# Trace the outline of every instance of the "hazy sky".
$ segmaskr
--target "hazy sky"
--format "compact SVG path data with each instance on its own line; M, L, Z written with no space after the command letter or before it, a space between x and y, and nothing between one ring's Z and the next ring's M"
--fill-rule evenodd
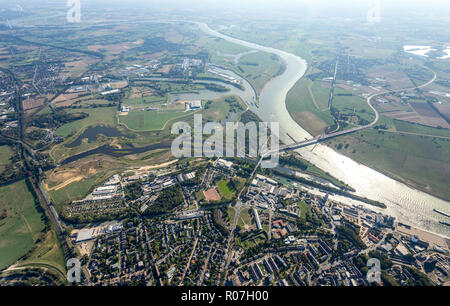
M450 0L80 0L82 8L86 9L93 8L105 8L112 9L119 8L135 8L144 7L154 12L161 10L169 11L174 10L178 11L183 10L196 11L200 14L207 12L221 13L222 12L235 12L240 15L245 14L250 14L254 15L262 14L268 16L282 13L291 14L297 14L301 16L321 17L323 18L336 16L354 18L364 18L372 3L379 3L381 16L406 16L411 13L417 13L431 17L435 16L450 16ZM26 8L28 3L32 3L35 8L40 3L50 3L62 9L66 7L67 0L0 0L0 9L8 7L13 7L18 4Z
M82 5L90 3L108 3L110 6L112 2L116 2L131 7L144 5L148 7L159 8L193 9L208 10L221 9L251 11L258 11L263 10L270 14L270 10L279 11L284 11L288 12L293 10L297 11L300 10L325 14L332 14L336 11L341 12L348 12L350 15L355 12L365 12L371 4L369 3L379 2L381 9L390 14L399 14L413 10L427 11L439 13L450 11L450 0L130 0L126 1L122 0L81 0ZM52 0L55 1L66 1L64 0Z

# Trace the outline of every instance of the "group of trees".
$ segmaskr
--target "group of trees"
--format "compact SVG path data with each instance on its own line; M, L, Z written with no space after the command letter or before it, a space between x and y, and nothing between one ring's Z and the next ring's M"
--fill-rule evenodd
M176 207L180 205L184 202L184 197L180 185L176 185L162 191L159 196L150 206L145 212L144 214L149 216L163 214L172 211Z
M143 192L142 187L140 182L135 182L126 186L124 192L125 190L125 196L126 200L130 201L135 200L139 198L143 195Z
M366 246L359 236L360 227L345 220L342 225L337 227L336 228L337 235L339 240L338 247L338 252L345 253L351 246L361 250L366 248ZM343 248L339 250L339 245L345 246L343 244L348 244Z
M21 161L20 160L16 160L16 157L18 157L18 153L11 158L11 163L5 166L3 170L0 174L0 185L3 185L12 183L22 179L26 176L26 171Z
M304 171L307 170L308 166L308 165L301 160L292 155L287 155L289 156L280 156L279 163L283 166L291 166L299 169Z

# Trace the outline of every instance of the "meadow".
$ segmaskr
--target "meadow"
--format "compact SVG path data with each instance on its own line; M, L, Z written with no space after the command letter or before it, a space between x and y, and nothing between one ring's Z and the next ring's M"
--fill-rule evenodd
M44 223L41 218L43 216L37 211L33 197L29 190L23 180L10 185L0 187L0 214L7 217L0 219L0 270L12 264L31 250L35 242L41 236L41 232L44 228Z
M227 200L231 200L233 198L234 194L234 193L230 188L228 185L228 181L224 180L217 182L217 185L220 195Z
M311 215L312 213L311 206L305 203L303 199L302 201L298 202L297 204L300 209L301 216L300 217L301 219L305 221L307 215Z
M99 108L93 108L71 109L66 111L73 113L83 112L89 114L89 116L83 119L74 121L66 124L60 127L56 130L56 134L60 136L65 137L81 132L85 128L91 125L97 125L100 123L106 125L115 126L115 114L118 108L114 107L103 107Z
M52 230L47 232L41 240L27 257L22 260L18 262L17 267L35 267L46 268L54 270L60 277L60 279L65 281L65 264L64 255L57 237L56 233Z
M128 115L119 117L119 122L124 125L129 129L135 131L143 131L160 130L164 128L167 122L171 120L193 115L191 112L177 111L146 111L140 110L131 110Z
M286 105L290 114L294 120L312 135L320 135L327 126L331 126L334 122L329 110L327 109L322 111L316 107L313 99L308 88L313 82L305 78L301 78L288 93L286 99Z
M3 171L4 167L9 164L11 163L10 158L13 156L14 152L8 145L1 145L0 148L0 172Z

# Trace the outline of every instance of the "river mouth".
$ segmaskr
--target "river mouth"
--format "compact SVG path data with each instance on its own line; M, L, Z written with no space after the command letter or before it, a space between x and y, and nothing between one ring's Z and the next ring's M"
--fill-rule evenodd
M386 204L387 208L381 212L393 216L400 222L448 237L450 237L450 228L440 222L448 221L444 216L440 216L432 210L435 209L450 213L450 203L446 201L412 188L383 174L356 162L345 156L341 155L326 145L320 144L313 147L307 147L295 150L305 159L355 189L357 195L381 202ZM286 144L292 144L294 140L298 142L307 139L311 139L311 135L292 119L286 107L286 97L291 88L305 75L307 63L296 55L283 51L238 39L213 30L203 23L196 23L204 33L221 38L227 41L261 51L278 55L287 65L286 70L280 75L273 78L265 87L259 99L259 108L251 108L263 121L278 121L280 125L280 140ZM349 204L362 204L348 199L336 198L337 201Z
M71 143L64 145L68 148L73 148L81 145L83 140L87 138L89 143L96 141L96 140L99 135L103 135L107 137L123 137L133 139L137 137L134 135L124 134L116 128L114 127L105 126L102 125L92 126L89 127Z

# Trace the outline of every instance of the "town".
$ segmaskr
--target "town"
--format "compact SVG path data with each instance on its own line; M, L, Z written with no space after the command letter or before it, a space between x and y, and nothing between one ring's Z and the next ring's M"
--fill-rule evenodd
M447 243L444 238L433 237L398 222L393 218L374 211L364 205L347 205L331 199L327 194L319 195L308 187L296 184L297 188L285 185L274 179L258 173L250 180L240 204L236 203L236 192L245 185L245 179L238 176L241 165L222 159L202 163L200 168L180 171L174 167L123 177L116 175L106 181L83 200L73 203L68 209L66 223L78 214L92 217L91 221L101 220L106 215L115 216L114 212L119 211L119 216L127 216L122 220L96 222L94 227L73 228L69 236L82 256L82 262L87 268L89 279L85 279L85 284L120 285L228 285L237 286L260 285L297 286L323 285L342 286L398 285L442 285L447 281L450 271L450 260ZM380 283L369 283L367 276L369 258L376 258L381 262ZM170 205L163 200L169 194L178 205ZM129 214L132 209L138 214Z
M371 10L379 1L370 1L369 8L340 1L212 1L186 0L164 1L51 1L21 0L19 4L5 3L0 10L0 286L151 286L184 287L189 300L191 285L215 292L215 301L220 301L220 286L367 286L450 286L450 67L448 11L428 2L384 5L378 10Z

